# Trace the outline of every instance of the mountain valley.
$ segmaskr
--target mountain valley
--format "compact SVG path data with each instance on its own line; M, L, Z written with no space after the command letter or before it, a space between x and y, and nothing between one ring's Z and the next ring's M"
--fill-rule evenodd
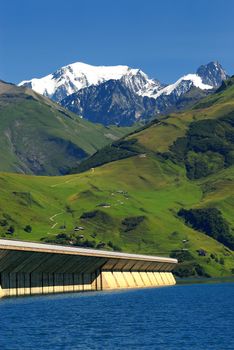
M123 136L131 130L127 128L107 127L100 125L91 123L66 110L58 104L28 88L22 87L18 87L12 84L0 81L0 140L1 148L0 171L16 172L23 173L41 175L60 175L65 173L70 169L105 145Z

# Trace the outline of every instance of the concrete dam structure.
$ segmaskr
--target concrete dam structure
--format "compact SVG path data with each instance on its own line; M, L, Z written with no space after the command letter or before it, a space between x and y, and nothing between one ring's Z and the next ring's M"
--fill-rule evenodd
M164 286L174 285L176 283L172 271L178 260L169 258L134 254L130 254L97 250L28 242L17 241L0 239L0 297L69 292L94 291L129 288L138 288Z

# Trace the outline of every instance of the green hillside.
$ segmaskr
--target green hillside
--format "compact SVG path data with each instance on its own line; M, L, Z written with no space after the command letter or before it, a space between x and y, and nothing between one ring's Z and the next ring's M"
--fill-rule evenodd
M129 132L129 128L105 127L85 121L74 114L65 110L57 104L29 89L0 81L0 147L1 151L0 164L0 170L4 171L43 175L54 175L66 173L69 168L75 166L83 159L94 153L100 148L124 135Z
M10 174L0 174L0 232L3 237L10 238L60 243L114 250L151 254L168 255L178 258L181 263L176 272L180 276L228 276L234 274L234 253L233 249L234 225L233 209L234 205L233 131L234 115L234 88L233 79L220 92L202 101L190 110L179 114L173 114L160 121L156 121L139 131L102 149L81 164L79 171L87 170L78 174L56 177L40 177Z

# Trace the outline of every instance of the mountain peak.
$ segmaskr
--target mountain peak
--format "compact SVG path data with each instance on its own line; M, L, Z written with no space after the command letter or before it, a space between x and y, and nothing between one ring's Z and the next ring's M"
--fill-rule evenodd
M218 61L212 61L205 65L201 65L197 70L197 75L201 77L203 84L211 85L215 88L219 87L222 83L222 81L227 80L228 76L226 72Z

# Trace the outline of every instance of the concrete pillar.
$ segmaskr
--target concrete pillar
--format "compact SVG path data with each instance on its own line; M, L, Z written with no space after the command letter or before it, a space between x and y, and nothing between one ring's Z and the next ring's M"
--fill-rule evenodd
M134 279L133 278L132 273L129 271L123 271L123 277L124 277L129 288L136 288L136 284Z
M17 294L17 286L16 277L16 273L10 273L9 276L9 287L10 291L9 295L12 296L16 296Z
M54 293L54 288L55 284L54 279L54 273L48 273L48 285L47 289L48 293Z
M141 277L140 278L140 273L136 271L132 271L132 276L134 279L135 283L137 287L143 287L145 286L143 281Z
M147 275L150 281L152 286L157 286L158 284L154 276L153 272L147 272Z
M165 272L165 277L167 281L167 284L170 285L171 285L171 283L170 274L167 272Z
M143 281L145 287L149 287L153 285L151 283L146 272L142 271L143 272L139 272L140 275Z
M118 286L116 280L114 277L111 271L102 271L102 286L103 290L108 289L117 289L119 288L119 284Z
M127 288L128 286L125 279L124 278L123 273L120 271L113 271L113 275L115 279L117 284L118 284L119 288Z
M86 291L90 290L92 289L91 284L91 274L89 273L84 273L83 276L83 290Z
M64 287L63 274L61 273L55 273L54 276L54 293L60 293L64 292Z
M24 273L24 295L29 295L31 294L31 290L30 286L31 288L30 282L31 284L30 278L30 274L28 273Z
M91 273L91 290L95 291L96 289L97 291L97 274L95 273Z
M176 283L175 279L172 273L173 272L168 272L168 279L170 280L170 284L173 285L177 284Z
M0 292L1 295L4 296L10 296L10 288L9 273L1 273L1 287L0 285L2 292Z
M172 284L170 276L170 273L166 272L165 271L165 276L167 280L169 286L170 285Z
M154 275L157 282L159 286L163 286L164 284L164 283L161 277L159 272L154 272Z
M5 296L2 288L0 284L0 298L4 297Z
M160 272L160 275L163 282L163 285L168 285L168 282L166 277L165 272Z
M159 284L158 280L157 280L155 275L154 272L149 273L151 274L151 277L154 282L155 287L156 286L159 286Z
M48 294L49 292L49 274L47 273L43 273L42 276L42 282L43 294Z
M65 273L64 276L64 292L70 292L74 291L74 287L73 274Z
M74 291L82 291L83 289L81 277L81 274L74 273L73 275L74 285Z
M20 272L16 273L17 290L17 295L25 295L25 282L24 273Z
M43 294L42 279L42 273L33 272L32 274L31 272L31 294Z
M96 272L96 290L100 291L101 289L102 291L102 284L101 271L98 269Z

